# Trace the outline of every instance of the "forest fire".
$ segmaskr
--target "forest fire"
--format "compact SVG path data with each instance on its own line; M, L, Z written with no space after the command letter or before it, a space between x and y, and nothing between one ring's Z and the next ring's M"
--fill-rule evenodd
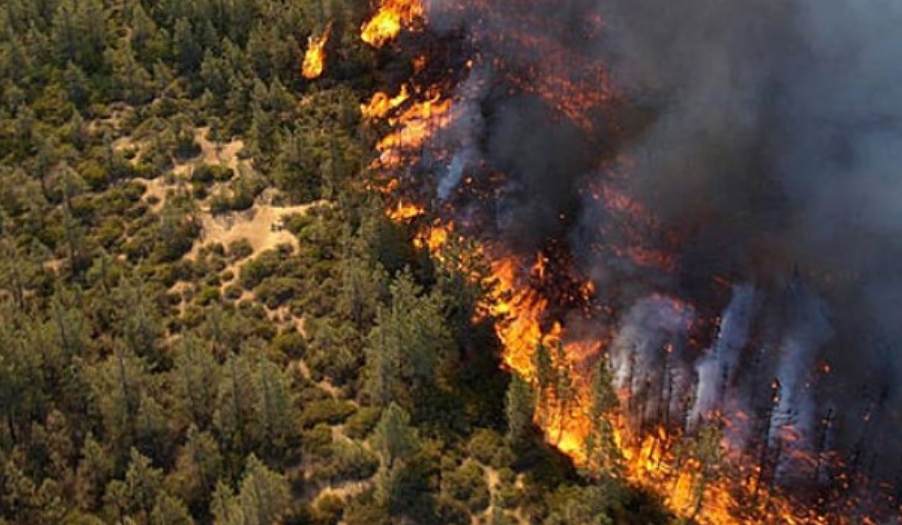
M310 36L308 39L308 45L305 54L302 66L302 73L303 77L310 80L315 79L321 76L324 70L326 57L324 49L331 35L332 24L330 21L320 36Z
M889 386L877 392L835 378L833 339L842 340L827 313L830 298L846 292L806 281L798 267L779 267L783 249L773 233L749 236L757 243L737 248L716 209L704 201L681 217L683 202L663 201L641 171L658 158L624 147L637 136L656 134L651 111L627 111L629 92L616 88L602 54L580 51L604 36L605 28L595 2L575 2L588 25L574 38L565 22L540 16L553 10L552 2L508 3L437 7L430 13L417 1L385 1L362 30L362 40L380 47L421 18L464 33L473 56L456 62L464 72L456 85L404 83L397 94L378 93L360 110L367 119L385 122L392 128L378 143L373 172L393 203L387 213L392 219L420 224L414 242L444 261L442 251L451 235L472 239L489 262L495 289L484 314L495 318L505 366L531 383L540 395L534 419L548 440L594 476L616 455L623 463L616 473L659 492L674 512L703 524L823 524L884 523L898 515L898 497L891 484L898 473L878 466L877 455L867 445L868 429L890 429L898 416L888 411ZM617 409L599 409L598 370L606 371ZM864 388L865 405L840 400L843 388ZM602 459L597 446L606 431L619 452ZM857 407L839 417L836 407L844 403ZM417 53L417 73L430 65ZM737 262L723 263L736 252Z
M408 27L419 18L423 16L424 10L419 0L383 0L377 12L363 27L361 31L361 37L364 42L376 47L380 47L397 36L403 28Z

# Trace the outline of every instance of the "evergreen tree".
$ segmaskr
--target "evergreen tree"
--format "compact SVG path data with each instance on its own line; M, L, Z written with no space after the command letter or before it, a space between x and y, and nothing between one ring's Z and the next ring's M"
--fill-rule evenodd
M170 474L166 482L169 492L186 503L195 515L200 515L207 510L210 504L210 500L223 465L223 461L218 444L213 435L208 432L199 430L194 425L188 429L186 441L180 449L177 457L175 469Z
M514 373L508 386L506 397L505 410L508 426L508 439L515 445L521 445L525 444L531 430L535 406L535 395L528 382L522 379L518 374Z
M376 325L370 333L367 355L369 375L367 384L369 392L378 400L399 399L401 384L416 389L446 381L456 365L456 348L446 325L442 311L444 300L437 292L420 295L420 291L408 273L401 273L390 286L392 298L390 306L377 309Z
M298 415L295 401L289 386L289 379L284 372L274 363L266 359L261 359L255 366L256 390L258 394L256 410L256 418L253 425L259 429L261 446L261 451L266 459L279 463L284 460L291 446L296 444L297 434L295 424Z
M92 511L99 508L104 489L113 475L115 464L114 460L102 444L89 434L85 439L80 453L81 459L78 465L76 474L77 478L75 497L78 507L85 511Z
M165 493L160 493L150 514L149 525L193 525L194 521L184 502Z
M421 446L418 432L410 423L410 416L403 408L392 402L385 409L373 433L372 442L373 446L380 458L380 468L377 480L377 497L381 504L387 507L391 507L399 476L407 463L417 452Z
M174 360L175 364L171 374L177 405L183 413L186 421L202 430L208 430L212 424L221 378L220 366L216 361L211 348L196 337L189 335L181 340Z
M215 525L278 525L284 522L290 507L290 498L289 487L285 477L270 470L252 454L248 459L239 492L236 496L226 485L219 483L214 493L211 511Z
M587 458L591 467L596 468L603 474L617 476L622 475L622 454L616 442L615 430L612 422L615 412L619 407L619 400L613 388L613 377L606 358L602 357L596 364L591 384L591 407L589 413L591 423L590 430L585 442Z
M214 427L226 458L228 470L234 472L247 453L257 447L257 428L251 424L255 417L255 407L259 394L256 390L252 362L244 355L230 355L223 367L223 379L220 384L216 411L214 415Z
M549 416L548 396L551 391L552 386L556 384L555 371L553 364L552 359L547 347L541 342L539 342L532 357L532 361L537 389L536 393L537 401L538 415L542 422L540 426L545 427Z

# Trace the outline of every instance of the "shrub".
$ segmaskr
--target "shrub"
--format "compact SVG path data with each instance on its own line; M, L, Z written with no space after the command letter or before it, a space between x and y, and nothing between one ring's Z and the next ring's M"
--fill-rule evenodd
M478 429L472 436L469 442L468 447L469 453L476 459L482 463L488 465L497 451L503 444L503 437L496 432L488 429Z
M223 296L227 300L236 301L242 297L243 293L241 288L237 286L233 285L229 285L225 287Z
M241 267L239 275L239 281L242 287L248 290L252 290L258 286L264 279L274 274L279 267L280 257L276 251L268 250L261 253L253 260L246 263Z
M342 440L338 440L332 444L332 459L322 473L333 483L338 483L350 480L358 481L368 479L375 474L379 467L379 459L374 454L358 443Z
M382 411L380 407L363 407L358 410L346 420L345 430L345 434L352 439L363 439L371 433L381 416Z
M482 468L476 463L472 461L467 461L458 469L443 476L442 483L442 491L452 498L465 503L471 512L476 513L484 511L489 505L490 496Z
M245 259L253 254L253 247L248 239L242 238L231 242L228 246L228 254L234 261Z
M313 520L319 525L336 525L341 519L344 506L342 499L335 495L327 494L316 501L313 511Z
M309 402L304 406L300 416L300 424L306 428L310 428L322 423L326 423L332 425L339 424L343 422L356 412L356 408L350 402L331 399Z
M225 182L230 180L234 175L234 171L230 168L225 166L206 164L202 164L194 169L191 176L191 182L201 184L209 184L215 182Z
M282 277L273 277L267 279L254 289L258 299L268 307L272 309L277 308L297 295L302 288L302 283L297 279Z
M279 334L274 338L273 343L275 349L282 354L292 359L299 359L303 357L306 349L306 341L303 335L295 330L291 330Z
M303 452L311 457L322 458L328 457L331 452L332 436L332 430L327 424L320 424L312 428L302 432L302 444Z
M197 294L195 299L198 305L206 306L214 302L219 302L221 299L220 289L215 286L206 286Z

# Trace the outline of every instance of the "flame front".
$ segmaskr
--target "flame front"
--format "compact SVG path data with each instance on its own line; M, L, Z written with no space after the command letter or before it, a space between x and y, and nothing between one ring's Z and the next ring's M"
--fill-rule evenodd
M325 46L330 38L332 26L332 22L329 22L322 34L318 37L311 35L308 39L308 45L305 54L302 66L302 73L303 77L311 80L320 77L324 71L326 55L325 54Z
M593 430L591 370L597 360L606 358L611 342L604 337L587 340L568 333L564 317L554 312L554 299L549 295L558 277L549 266L548 254L536 254L533 264L484 239L474 249L490 263L491 295L476 315L496 319L496 333L503 346L503 365L539 388L535 360L536 349L540 346L552 350L554 368L570 372L573 386L567 400L555 399L554 391L541 391L534 419L549 441L590 473L596 465L587 452L587 438ZM775 524L852 524L852 518L823 514L795 503L765 479L755 453L741 450L719 435L709 434L706 451L688 450L704 439L670 428L637 429L629 423L625 408L607 415L623 460L622 475L630 482L656 490L675 513L706 525ZM393 128L376 145L379 155L371 166L376 185L394 203L385 211L391 219L417 225L413 241L418 248L429 250L439 264L457 264L443 254L450 239L466 235L454 218L436 217L414 181L402 181L402 169L416 164L433 138L457 118L454 97L440 86L416 86L410 81L394 95L379 92L360 108L365 119L385 121ZM511 42L524 49L541 49L555 57L548 64L577 63L587 75L580 84L572 84L552 74L532 71L524 76L511 73L510 84L543 99L580 129L587 130L596 124L585 114L617 97L609 87L606 71L595 63L583 63L558 46L525 35ZM665 232L659 244L644 245L646 230L658 230L653 213L618 189L615 180L597 184L589 182L584 190L589 198L603 202L622 222L623 243L603 247L604 252L637 266L669 274L677 264L665 247L680 240L675 232ZM418 0L384 0L373 18L362 27L362 39L377 48L385 44L425 15L422 4ZM595 284L585 278L574 293L573 302L603 311L609 307L594 303ZM724 432L742 421L711 414L709 420ZM413 65L417 74L429 65L421 54ZM622 407L628 406L630 392L619 392ZM446 152L429 150L430 157L446 160ZM872 523L865 518L857 518L857 523ZM674 299L675 310L684 306Z

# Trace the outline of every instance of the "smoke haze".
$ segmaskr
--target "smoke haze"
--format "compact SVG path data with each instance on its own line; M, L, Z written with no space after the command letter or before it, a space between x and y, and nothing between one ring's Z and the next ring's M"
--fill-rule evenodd
M643 398L664 400L665 408L646 404L642 414L682 415L689 427L714 410L767 413L767 421L736 432L737 446L763 437L767 447L789 429L803 435L797 446L816 452L826 441L846 454L849 470L896 483L902 473L902 444L895 437L902 410L902 58L902 3L885 0L762 0L739 2L704 0L578 0L551 2L500 0L487 9L476 2L433 0L426 7L433 30L465 29L477 56L473 79L461 89L466 115L441 138L455 153L450 167L435 167L441 199L456 199L458 208L486 207L452 194L463 172L477 178L500 172L508 176L491 207L498 238L507 239L513 250L531 253L552 238L566 238L584 273L597 281L599 300L621 311L613 330L612 365L621 384L670 384L668 397L632 389ZM705 347L676 352L675 362L662 365L661 347L688 345L687 312L721 320L711 326ZM652 218L597 197L599 185L639 204ZM645 264L634 253L668 252L673 264ZM790 482L803 466L778 463L776 475ZM564 79L559 85L542 85L543 78ZM732 282L732 288L714 285L717 278ZM601 97L609 82L615 95ZM674 368L670 379L661 376L666 367Z

